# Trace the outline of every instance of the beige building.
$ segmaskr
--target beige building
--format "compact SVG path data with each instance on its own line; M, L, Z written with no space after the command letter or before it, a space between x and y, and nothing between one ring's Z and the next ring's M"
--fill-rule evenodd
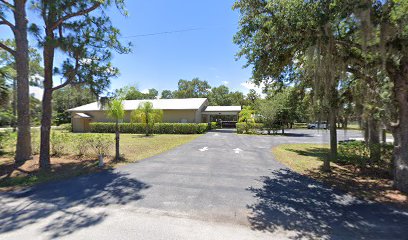
M233 120L237 121L238 114L241 110L241 106L208 106L208 100L205 98L189 98L185 99L166 99L144 100L127 100L123 101L125 112L124 122L130 122L130 116L132 111L138 108L141 103L150 102L153 104L153 108L163 110L163 122L174 123L204 123L209 122L217 118L217 116L229 116ZM89 123L94 122L112 122L113 120L108 117L105 111L97 101L92 103L66 110L71 113L71 120L74 132L85 132L89 131Z

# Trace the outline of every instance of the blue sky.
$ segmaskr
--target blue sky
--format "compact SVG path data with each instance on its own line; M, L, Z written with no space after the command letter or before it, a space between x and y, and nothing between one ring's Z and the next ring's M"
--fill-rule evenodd
M233 44L232 39L237 30L239 17L239 13L232 10L233 0L208 0L204 1L178 0L158 0L154 1L128 0L126 4L129 13L129 17L124 17L116 10L112 9L109 13L115 26L121 30L124 41L131 41L133 45L132 53L125 55L115 54L112 62L122 72L117 79L112 79L111 89L119 88L128 85L135 85L141 90L155 88L160 91L165 89L176 90L178 79L185 79L190 80L195 77L206 80L214 87L225 83L232 90L247 92L250 85L245 83L251 76L251 69L243 69L244 60L236 61L235 56L238 50L237 46ZM139 37L129 37L131 36L172 31L184 30L186 29L195 29L195 30Z

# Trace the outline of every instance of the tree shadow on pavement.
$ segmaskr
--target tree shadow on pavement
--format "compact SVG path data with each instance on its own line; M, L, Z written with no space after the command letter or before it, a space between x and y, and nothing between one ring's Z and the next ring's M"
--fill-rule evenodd
M387 205L362 201L342 192L327 187L311 179L288 170L276 170L269 176L261 177L262 187L258 188L251 187L247 189L255 195L256 203L247 206L251 213L248 219L252 228L256 230L273 232L279 230L288 230L294 232L293 239L319 239L323 238L332 239L402 239L408 237L408 211Z
M0 234L23 228L35 223L41 223L43 233L49 235L50 238L58 238L72 233L77 230L97 224L103 221L109 215L101 208L110 205L123 205L144 198L139 192L150 187L149 185L132 178L130 178L123 174L112 171L104 171L104 172L62 181L44 184L33 187L25 191L4 193L0 193L0 202L1 206L0 213Z

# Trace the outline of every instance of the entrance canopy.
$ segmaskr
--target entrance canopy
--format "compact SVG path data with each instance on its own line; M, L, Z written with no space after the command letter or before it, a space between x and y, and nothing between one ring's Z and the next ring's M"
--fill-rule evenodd
M238 115L238 114L241 110L241 106L207 106L205 110L202 113L202 114L207 115Z

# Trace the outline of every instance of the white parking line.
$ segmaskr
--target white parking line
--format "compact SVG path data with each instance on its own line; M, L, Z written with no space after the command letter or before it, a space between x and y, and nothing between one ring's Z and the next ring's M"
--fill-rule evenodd
M237 154L238 154L242 151L244 151L242 149L238 148L232 150Z
M204 147L200 149L198 150L202 152L209 150L208 149L208 147Z

